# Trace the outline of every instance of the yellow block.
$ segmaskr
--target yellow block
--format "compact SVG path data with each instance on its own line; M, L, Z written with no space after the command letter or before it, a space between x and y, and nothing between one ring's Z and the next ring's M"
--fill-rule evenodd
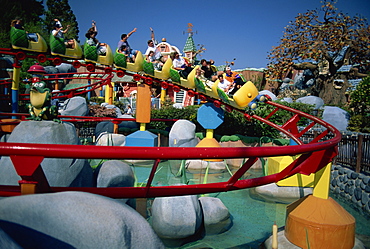
M14 67L13 68L13 75L12 88L10 89L15 90L19 90L19 86L20 74L20 68Z
M313 187L313 196L324 199L328 199L329 195L330 174L331 164L330 162L329 164L317 172L309 175L310 176L300 174L296 174L292 176L278 182L277 183L278 186L286 186L309 187ZM293 157L287 156L282 156L280 157L272 157L268 158L268 175L269 175L281 172L284 169L291 163L294 161Z
M290 186L309 187L314 187L314 174L311 174L308 176L300 174L296 174L292 176L278 182L277 183L278 186ZM275 174L280 172L284 169L291 163L295 160L292 157L288 156L282 156L278 157L272 157L268 158L268 164L267 162L268 168L268 175Z
M108 85L106 85L105 92L105 102L109 104L112 104L113 102L113 92L114 82L111 82L111 86L113 87L111 87Z
M217 141L215 138L211 138L205 137L207 138L203 138L196 146L197 147L221 147L221 146ZM223 161L223 159L203 159L204 161L208 161L217 162Z
M331 167L332 163L329 163L329 164L319 171L315 173L315 186L313 190L313 196L324 199L328 199L329 197L329 191L330 185Z

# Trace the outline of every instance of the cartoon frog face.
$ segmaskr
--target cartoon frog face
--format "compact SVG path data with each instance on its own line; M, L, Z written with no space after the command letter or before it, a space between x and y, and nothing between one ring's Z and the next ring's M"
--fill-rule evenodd
M47 88L46 87L46 83L43 81L37 81L32 83L31 91L36 91L42 93L46 91L50 91L49 92L51 91Z

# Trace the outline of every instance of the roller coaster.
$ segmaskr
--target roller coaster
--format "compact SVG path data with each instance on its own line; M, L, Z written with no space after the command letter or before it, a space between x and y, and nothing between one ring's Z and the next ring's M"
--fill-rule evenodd
M337 154L337 146L341 138L340 132L331 125L316 117L271 101L267 97L259 95L258 91L252 82L246 82L233 96L229 96L217 87L217 80L210 88L203 81L196 77L196 65L186 79L180 77L179 73L172 68L172 60L168 58L161 71L155 70L152 64L145 61L140 51L133 62L128 62L124 54L113 53L108 44L106 55L97 55L96 48L92 48L85 44L83 53L79 44L75 42L74 49L65 48L64 41L51 36L50 51L42 37L38 35L38 42L28 41L24 31L12 28L11 33L12 49L0 48L0 54L14 56L14 68L20 68L20 62L26 58L34 58L40 62L51 61L56 65L63 63L70 63L76 68L85 67L88 72L86 80L93 77L97 80L94 84L62 92L64 96L53 96L53 98L67 97L68 98L91 91L105 85L111 86L111 80L115 73L119 77L126 75L133 76L134 81L149 85L158 84L164 89L172 87L174 91L186 90L190 96L196 96L204 102L212 102L216 107L231 111L235 110L243 114L246 120L257 120L276 129L294 141L296 145L289 146L220 148L200 147L195 148L183 147L127 147L107 146L103 151L100 147L89 145L36 144L16 143L0 143L0 155L10 157L22 181L46 183L40 192L83 191L115 198L142 198L222 192L259 186L279 181L299 173L306 175L317 172L329 164ZM142 187L91 188L87 187L78 188L49 186L45 177L41 177L35 173L44 158L119 159L149 159L154 161L146 186ZM152 186L153 178L161 160L186 159L221 159L235 158L247 158L246 162L225 182L172 186ZM279 173L250 179L240 179L260 157L288 156L298 155L295 160ZM258 100L274 107L273 111L265 117L257 116L253 111L257 106ZM21 194L21 186L8 186L2 185L0 189L0 196L13 196ZM292 117L282 125L274 123L272 118L280 109L291 113ZM308 143L303 143L300 138L312 128L318 126L322 127L322 132ZM298 122L303 118L310 120L305 127L298 127ZM112 119L106 119L117 123L123 119ZM82 119L87 117L73 117ZM83 58L85 63L81 62Z

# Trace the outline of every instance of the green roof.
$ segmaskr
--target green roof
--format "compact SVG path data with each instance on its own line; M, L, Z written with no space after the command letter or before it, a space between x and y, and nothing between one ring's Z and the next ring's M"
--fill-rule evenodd
M196 47L194 43L194 41L191 34L190 33L187 39L184 47L183 52L195 52L197 51Z

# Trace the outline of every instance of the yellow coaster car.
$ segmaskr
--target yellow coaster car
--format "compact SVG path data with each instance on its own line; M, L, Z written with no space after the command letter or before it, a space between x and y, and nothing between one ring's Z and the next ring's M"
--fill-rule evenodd
M153 76L158 79L166 80L170 78L170 70L172 66L172 59L170 58L169 57L163 65L161 70L157 70L154 68L154 64L145 60L143 62L143 68L144 72L148 75Z
M63 57L74 59L81 59L82 57L82 51L81 47L78 42L74 39L73 38L74 45L73 43L73 48L68 48L66 47L64 39L56 37L52 35L50 35L50 42L51 54Z
M127 62L127 58L126 55L118 52L118 49L116 49L116 52L114 56L114 65L115 67L130 71L139 73L139 72L143 71L143 70L144 59L142 54L139 50L137 54L136 53L135 63Z
M35 40L30 40L30 38L28 34L25 30L17 29L15 27L11 27L10 34L11 42L13 50L14 49L18 49L37 52L47 52L48 48L48 47L43 37L41 36L37 33L35 34L36 38Z

